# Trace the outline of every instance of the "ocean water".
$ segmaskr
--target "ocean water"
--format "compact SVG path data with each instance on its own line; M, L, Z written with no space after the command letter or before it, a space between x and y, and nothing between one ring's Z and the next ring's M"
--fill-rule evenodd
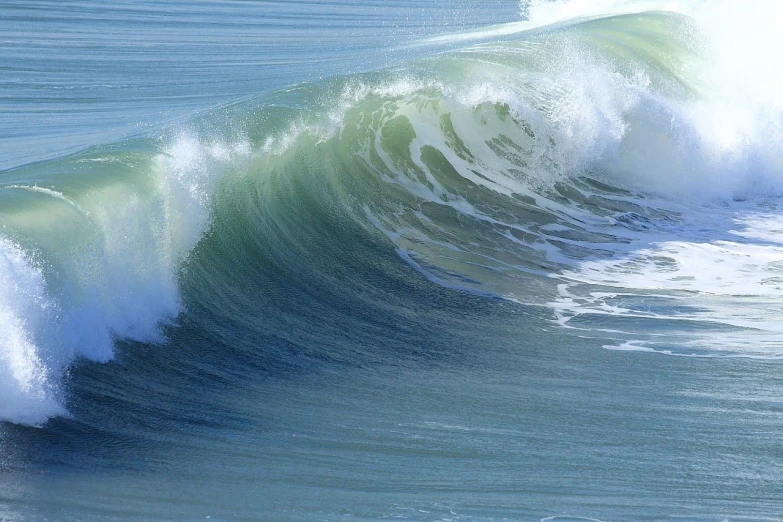
M38 1L4 0L0 6L0 520L304 520L783 521L783 78L778 65L782 7L775 2L618 0L446 1Z

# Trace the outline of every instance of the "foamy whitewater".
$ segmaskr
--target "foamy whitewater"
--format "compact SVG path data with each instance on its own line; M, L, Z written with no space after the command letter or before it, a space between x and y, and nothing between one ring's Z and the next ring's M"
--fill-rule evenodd
M126 2L95 5L10 2L0 8L0 66L10 74L0 82L0 136L0 266L0 520L366 519L453 520L781 520L779 439L783 313L783 80L777 62L783 6L771 1L535 0L486 6L464 0L445 6L430 0L413 4L206 3L201 5Z

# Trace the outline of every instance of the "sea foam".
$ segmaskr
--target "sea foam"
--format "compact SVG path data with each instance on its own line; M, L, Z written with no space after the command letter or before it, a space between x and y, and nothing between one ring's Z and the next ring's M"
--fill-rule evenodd
M62 385L69 368L79 358L102 362L112 360L117 340L159 343L166 339L161 327L175 320L182 309L178 277L181 264L209 225L211 195L227 167L252 154L248 143L242 140L232 143L203 140L191 135L175 136L162 151L143 164L136 177L98 185L72 199L55 190L21 185L8 186L5 190L22 190L40 197L40 212L64 202L74 211L64 214L69 224L57 233L50 233L47 226L27 223L26 245L0 236L0 420L39 426L52 416L66 414L66 399ZM91 168L98 169L113 162L90 162ZM57 236L72 233L64 239Z

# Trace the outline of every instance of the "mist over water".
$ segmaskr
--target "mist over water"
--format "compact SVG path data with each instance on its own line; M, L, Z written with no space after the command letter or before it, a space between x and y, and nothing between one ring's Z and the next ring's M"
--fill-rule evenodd
M771 520L780 512L778 434L783 282L782 78L774 64L779 41L775 3L569 0L490 4L305 5L301 3L127 4L95 7L8 4L0 10L21 25L0 29L10 71L0 128L9 136L0 174L0 519L236 519L585 520ZM54 65L31 50L59 44L87 53ZM89 86L94 73L96 98L59 92ZM45 40L33 38L45 27L60 29ZM34 112L53 114L32 125ZM117 37L98 34L107 23Z

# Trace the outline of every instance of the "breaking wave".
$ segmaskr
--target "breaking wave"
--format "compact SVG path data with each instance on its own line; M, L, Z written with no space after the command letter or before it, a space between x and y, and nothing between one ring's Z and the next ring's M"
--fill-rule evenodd
M521 5L527 21L426 42L449 50L396 68L309 84L211 111L175 132L92 149L77 155L4 172L0 192L0 420L35 425L67 412L66 384L69 368L81 358L102 362L112 359L117 341L163 344L183 314L238 315L257 292L251 272L261 269L341 290L340 261L359 237L389 250L435 284L552 310L553 321L618 341L607 348L690 356L777 357L783 355L781 314L771 307L783 294L783 217L778 206L783 191L781 86L765 38L738 45L726 41L725 3L685 10L664 2L535 2ZM760 14L746 7L733 18L763 33ZM226 260L245 268L226 273ZM365 259L366 264L383 265L382 259Z

